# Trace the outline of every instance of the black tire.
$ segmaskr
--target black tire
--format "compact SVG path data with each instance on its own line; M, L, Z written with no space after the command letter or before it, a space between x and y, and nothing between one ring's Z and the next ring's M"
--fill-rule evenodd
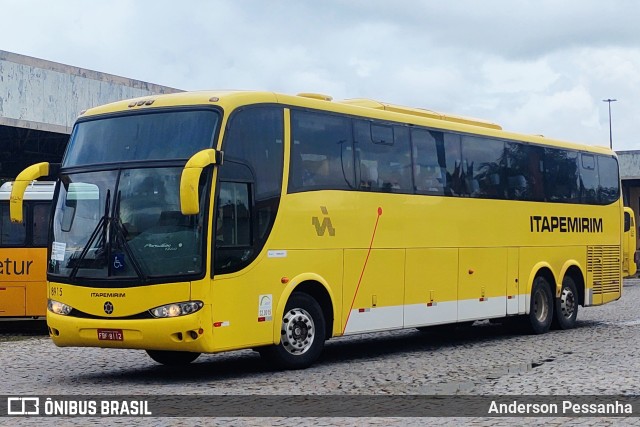
M579 298L576 284L572 278L568 276L565 276L562 283L562 287L560 297L555 300L554 320L552 326L556 329L560 329L564 330L574 328L576 324L578 310Z
M321 308L315 299L304 293L293 293L286 305L282 321L280 344L257 349L263 358L278 369L303 369L309 367L318 359L323 349L326 337L324 316Z
M529 325L530 331L534 334L542 334L549 331L553 318L554 298L550 288L549 282L542 276L537 276L534 281L531 293L529 319Z
M177 366L186 365L192 362L199 357L200 353L191 352L173 351L151 350L146 350L147 354L155 361L161 364L169 366Z

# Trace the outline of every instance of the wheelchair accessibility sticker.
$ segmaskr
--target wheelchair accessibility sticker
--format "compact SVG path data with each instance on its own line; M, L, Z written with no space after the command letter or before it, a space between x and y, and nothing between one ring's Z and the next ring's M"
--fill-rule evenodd
M125 257L123 253L114 253L112 257L112 267L116 270L123 270L125 267Z

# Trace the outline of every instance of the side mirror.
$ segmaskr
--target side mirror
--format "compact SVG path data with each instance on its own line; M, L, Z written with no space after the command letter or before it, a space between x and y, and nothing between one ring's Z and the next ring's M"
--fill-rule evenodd
M193 215L199 213L199 193L198 195L199 182L202 171L206 166L213 164L222 164L223 158L223 153L214 149L205 149L193 155L187 162L182 172L180 183L180 195L181 213L184 215Z
M50 165L48 162L41 162L28 167L21 172L19 174L13 183L10 196L10 216L11 222L18 223L23 223L23 201L26 188L35 180L43 176L49 175Z

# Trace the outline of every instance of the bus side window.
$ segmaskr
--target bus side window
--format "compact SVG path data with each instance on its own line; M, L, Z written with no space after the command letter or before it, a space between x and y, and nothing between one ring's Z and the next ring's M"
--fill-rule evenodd
M628 232L630 230L631 226L631 217L629 213L625 211L624 214L624 232Z
M251 239L252 228L251 223L250 187L249 183L227 182L222 181L220 185L220 192L216 202L215 233L214 270L221 273L225 273L235 271L243 266L252 259L253 250Z
M359 180L361 189L368 189L370 185L372 191L391 192L400 192L405 193L412 192L411 159L409 133L406 127L379 124L363 120L354 120L354 127L355 142L357 147L357 157L360 174Z
M415 190L420 193L435 194L444 194L446 179L446 170L443 166L444 158L439 159L438 155L438 151L442 151L442 133L420 129L414 129L411 133L413 154Z
M614 157L598 155L597 158L599 176L598 199L600 204L609 204L615 202L620 197L618 164Z
M48 224L51 208L51 203L44 204L40 203L33 205L33 219L32 223L33 227L33 246L46 246L48 237Z
M468 136L462 136L462 142L463 164L463 172L466 184L466 190L471 197L497 198L502 199L506 197L505 193L504 176L505 171L503 159L505 152L505 146L504 141L482 137Z
M554 148L544 148L544 188L546 200L551 202L574 203L580 203L580 189L577 182L581 181L578 166L578 153ZM594 188L592 196L595 200L595 187L591 184L587 185ZM588 181L592 181L594 179L589 177ZM583 196L586 193L583 188ZM595 172L592 167L591 172ZM597 186L597 176L596 178L596 188ZM585 198L581 201L585 202Z
M596 163L595 156L591 154L581 153L580 158L580 186L582 202L590 204L598 204L598 193L599 181L597 164Z
M24 245L26 244L26 222L18 224L13 223L10 221L9 210L9 204L3 202L0 206L1 221L0 226L0 245L7 245L11 246ZM25 218L28 218L26 211L25 213Z
M289 176L289 192L330 189L344 190L353 188L353 152L351 140L351 132L348 119L325 114L293 110L292 115L292 133L291 162Z

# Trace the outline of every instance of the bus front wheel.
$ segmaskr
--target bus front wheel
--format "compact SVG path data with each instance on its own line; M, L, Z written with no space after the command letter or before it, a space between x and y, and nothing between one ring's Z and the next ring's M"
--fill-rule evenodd
M549 331L553 318L554 299L548 281L542 276L538 276L534 281L531 294L529 318L529 323L531 331L535 334L542 334Z
M173 351L150 350L146 350L147 354L155 361L161 364L169 366L175 366L186 365L192 362L199 357L200 353L191 352Z
M564 330L573 328L575 326L578 312L578 293L576 285L573 279L569 276L565 276L562 283L562 287L560 297L555 300L555 308L553 326L556 328Z
M282 320L280 334L280 344L259 349L261 356L278 368L285 369L303 369L308 367L316 361L322 352L326 336L324 315L321 308L315 299L304 293L293 293L287 303Z

